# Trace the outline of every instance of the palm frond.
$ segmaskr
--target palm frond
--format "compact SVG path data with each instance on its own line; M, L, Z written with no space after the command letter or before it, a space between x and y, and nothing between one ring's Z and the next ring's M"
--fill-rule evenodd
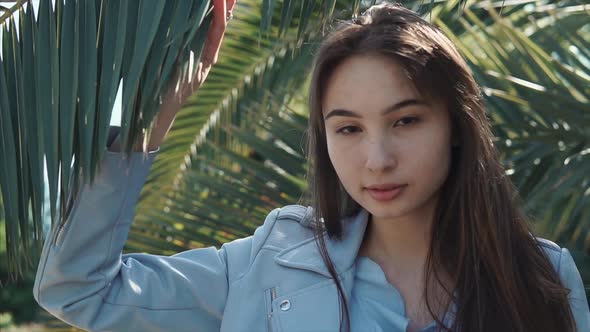
M445 3L432 9L432 20L448 33L464 53L484 91L497 137L497 143L503 154L510 175L525 199L527 210L537 218L535 225L538 234L571 248L587 283L590 279L584 251L588 250L590 206L588 202L589 193L588 156L590 152L588 107L589 91L589 67L587 31L589 23L587 9L574 1L560 3L549 12L535 10L530 1L491 3L489 7L483 7L481 3L468 3L463 9L462 15L457 15L457 6L462 4L458 1ZM170 211L186 209L191 211L190 224L204 230L191 245L217 245L227 240L245 235L243 226L262 219L256 202L245 202L241 194L232 194L227 185L236 183L229 170L223 169L224 176L218 176L218 181L227 181L226 185L211 180L211 176L190 175L177 177L176 186L164 196L168 203L165 215L173 217L151 231L161 232L174 229L169 223L183 217ZM278 154L277 147L254 136L232 133L235 139L267 157L266 162L277 167L277 174L299 173L293 156ZM204 167L203 162L223 156L241 167L249 164L249 160L241 155L219 147L216 154L201 146L198 156L195 149L189 154L182 155L185 162L182 167L184 173L191 174ZM194 211L208 211L204 215L212 214L234 201L230 215L238 216L234 233L230 233L219 216L205 217ZM214 188L219 192L227 192L232 198L225 201L226 196L220 194L213 200L207 200L209 196L198 196L199 191ZM183 234L179 243L186 243L191 237L189 228L184 228L189 234L176 231L167 234L168 242L175 242L177 234ZM251 194L264 192L269 188L254 185L240 190ZM267 210L272 207L263 199L259 204ZM214 130L222 132L223 125L210 125ZM264 169L250 166L265 174L275 174ZM143 250L159 250L154 247L144 245ZM296 137L285 138L292 146ZM215 225L219 225L222 236L215 232ZM187 200L192 194L192 188L198 198ZM242 211L237 208L243 204L249 208ZM206 146L218 146L219 142L215 141ZM176 206L175 199L184 202ZM243 211L254 211L251 216ZM222 200L223 204L213 204Z
M305 189L305 185L301 180L304 175L305 163L302 150L293 150L280 143L293 137L303 138L306 118L282 106L282 111L266 115L258 109L264 105L252 104L247 115L255 119L241 128L231 127L224 129L234 134L235 144L217 144L214 136L208 137L200 146L200 153L191 157L190 168L183 178L182 185L176 190L166 195L167 205L162 211L153 210L144 214L150 222L136 222L129 237L127 248L132 251L158 252L171 254L180 250L213 245L218 246L233 239L249 236L272 208L292 203L300 199ZM295 165L291 164L291 168L301 170L292 174L269 160L288 160L294 157L300 161ZM249 144L244 142L244 137L250 142L260 142L261 144ZM289 126L289 132L282 131L285 125ZM267 148L259 150L263 144Z
M53 6L50 0L41 0L37 17L30 3L20 2L15 6L19 16L19 37L13 15L9 17L2 26L2 58L0 74L2 133L2 172L0 182L9 221L6 225L10 262L20 255L26 256L19 248L30 249L30 239L40 242L41 204L43 193L43 164L47 167L51 215L54 222L58 215L58 193L69 193L71 174L82 174L84 182L92 181L103 153L114 100L121 81L123 81L123 136L128 150L144 129L149 127L160 95L171 77L170 64L179 63L187 68L190 52L197 52L203 43L199 40L207 26L205 19L210 1L101 1L69 1L57 0ZM29 206L33 209L33 233L29 229ZM86 56L89 61L80 69L80 56ZM66 201L62 199L59 206L63 210ZM151 84L138 84L147 79ZM193 75L187 72L181 79Z
M256 57L260 61L244 72L244 66L240 67L242 80L233 84L237 86L226 90L231 101L225 103L225 107L213 112L215 121L209 122L207 129L194 140L192 147L183 158L183 170L174 181L175 185L162 185L161 178L145 185L129 241L130 249L170 253L182 248L172 245L176 242L191 243L192 247L199 245L217 245L238 236L248 236L268 211L269 207L298 199L304 187L305 161L296 142L304 139L301 134L306 126L305 121L279 119L276 115L293 96L294 88L301 86L306 77L316 43L308 43L299 49L296 39L280 41L270 49L266 56ZM250 193L243 194L239 203L227 201L225 196L218 194L211 196L204 202L203 192L210 190L220 193L235 190L242 191L246 190L259 191L258 195L248 198ZM217 72L213 72L209 80L197 96L219 93L219 86L215 84ZM241 187L235 182L225 184L218 179L227 179L237 166L240 170L234 177L248 177L249 186ZM162 160L157 158L154 164L155 176L171 175L167 172L157 172L158 167L170 167L168 151ZM137 244L146 236L167 238L169 242L147 242L142 245ZM208 237L194 231L204 227L213 235L215 229L226 237ZM202 100L197 104L181 112L203 112L198 108L206 105ZM174 124L184 127L184 121L195 121L194 116L188 115ZM268 145L270 135L282 138L276 144ZM225 174L218 177L208 173L214 168ZM260 196L267 197L266 204L261 206ZM221 62L219 66L224 72L229 72ZM177 223L184 219L187 225L181 226ZM177 135L187 135L183 128ZM165 144L173 144L170 136ZM224 100L218 97L210 100ZM281 188L282 195L275 188ZM183 233L182 240L177 238ZM227 212L220 215L219 211Z
M491 48L486 45L487 51L476 59L473 67L478 80L483 83L501 147L506 155L507 167L527 204L527 209L538 218L537 229L539 233L571 248L579 250L588 249L590 242L590 234L587 222L590 209L587 192L590 187L590 175L586 171L590 165L587 155L590 148L590 108L588 104L590 97L590 58L584 58L576 50L588 50L583 30L590 28L587 10L572 0L551 12L532 12L524 20L525 13L517 12L501 17L493 10L487 11L492 19L491 24L484 24L468 8L462 18L463 23L478 27L471 31L472 36L481 35L464 45L474 50L477 40L493 40L495 45ZM514 21L522 23L517 28ZM569 26L565 34L563 26ZM549 19L553 24L546 24Z
M23 252L17 250L19 239L27 249L31 241L40 242L41 202L44 186L41 176L44 165L48 172L49 207L53 223L64 224L58 217L65 215L66 199L76 186L92 181L105 150L108 129L117 90L122 87L122 101L121 138L127 153L142 135L145 143L149 139L150 127L154 116L158 109L160 97L171 84L170 80L177 68L181 69L180 81L193 77L196 69L190 66L191 61L198 61L204 45L211 19L212 1L189 0L177 1L156 0L122 1L94 0L88 1L40 0L38 11L33 10L31 1L18 1L3 15L1 78L2 149L4 160L0 183L8 216L7 230L11 261ZM295 14L296 1L284 1L278 10L289 17L276 29L285 37L292 19L302 22L300 27L308 26L310 14L315 11L315 2L304 5L299 15ZM28 209L33 208L33 238L29 229ZM19 16L19 28L22 38L17 33L15 13ZM253 38L251 45L270 42ZM265 29L272 29L273 25L268 20ZM304 29L300 28L298 38L302 37ZM247 1L242 8L249 8ZM262 9L256 6L258 15ZM275 11L266 9L267 14Z
M590 285L590 260L588 254L590 247L590 142L590 51L587 31L590 27L589 8L576 1L546 2L532 6L527 0L513 3L506 2L501 17L497 9L467 6L462 16L455 21L449 21L444 14L434 21L451 36L470 63L476 78L482 87L497 137L496 143L503 155L508 173L517 186L524 201L526 211L533 217L536 233L571 249L586 285Z

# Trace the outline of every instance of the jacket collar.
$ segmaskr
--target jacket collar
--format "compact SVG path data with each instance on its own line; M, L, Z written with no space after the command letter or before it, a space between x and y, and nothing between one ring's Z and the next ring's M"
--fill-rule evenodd
M342 222L343 227L342 240L331 239L324 233L327 250L336 270L339 275L351 268L355 261L364 236L369 214L364 208L359 213L353 216L344 218ZM313 271L330 278L328 270L325 265L313 237L286 248L276 255L275 260L278 264L288 267Z

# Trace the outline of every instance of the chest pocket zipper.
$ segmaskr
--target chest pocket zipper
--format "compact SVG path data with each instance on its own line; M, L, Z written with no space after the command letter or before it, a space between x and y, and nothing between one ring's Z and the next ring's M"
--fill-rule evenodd
M269 310L267 316L268 326L268 330L269 332L273 332L273 313L274 315L273 308L273 302L277 297L277 287L273 287L268 290L267 291L268 295L266 296L270 298L269 306Z

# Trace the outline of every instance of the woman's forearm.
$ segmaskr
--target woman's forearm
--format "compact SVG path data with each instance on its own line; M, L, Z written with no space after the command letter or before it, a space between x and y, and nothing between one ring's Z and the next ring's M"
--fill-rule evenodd
M182 107L187 98L196 90L192 82L185 82L178 90L174 87L171 87L163 98L160 110L154 119L154 123L149 141L147 145L147 151L153 151L158 149L172 126L177 113ZM138 152L144 151L143 144L144 136L140 135L131 151ZM109 151L116 152L121 152L121 147L120 136L117 137L109 148ZM174 78L172 82L176 82Z

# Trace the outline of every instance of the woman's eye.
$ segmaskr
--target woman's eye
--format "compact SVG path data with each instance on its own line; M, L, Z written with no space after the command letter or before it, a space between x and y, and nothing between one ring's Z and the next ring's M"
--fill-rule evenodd
M345 126L347 127L343 127L337 130L336 133L339 134L349 135L359 131L360 130L358 127L354 126Z
M404 117L397 121L394 126L404 126L413 124L417 122L418 122L419 119L416 117Z

